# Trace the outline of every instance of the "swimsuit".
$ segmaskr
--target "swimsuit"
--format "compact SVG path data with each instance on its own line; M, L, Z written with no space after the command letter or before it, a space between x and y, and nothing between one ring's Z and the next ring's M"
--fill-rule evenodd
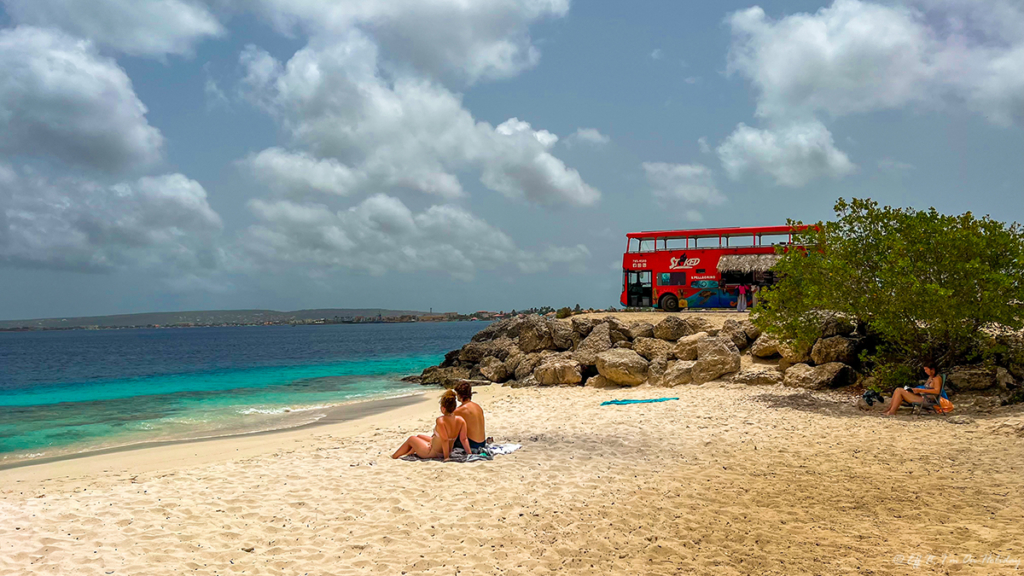
M469 445L472 450L476 450L484 448L486 445L485 441L478 442L468 438Z

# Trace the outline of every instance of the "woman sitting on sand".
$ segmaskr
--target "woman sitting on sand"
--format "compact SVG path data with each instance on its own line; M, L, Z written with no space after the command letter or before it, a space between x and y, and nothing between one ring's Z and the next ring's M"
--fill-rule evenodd
M920 403L924 401L924 397L920 394L931 394L938 395L941 391L942 379L934 366L926 364L923 368L928 378L926 382L926 387L914 388L909 391L903 388L898 388L894 391L889 409L882 415L889 416L895 415L898 409L904 402L909 403Z
M435 458L442 455L447 462L458 438L466 454L472 454L467 436L467 426L465 420L460 416L453 415L457 405L456 394L453 390L447 390L441 395L440 404L442 416L437 418L433 436L422 435L410 436L392 456L393 460L409 454L414 454L421 458Z

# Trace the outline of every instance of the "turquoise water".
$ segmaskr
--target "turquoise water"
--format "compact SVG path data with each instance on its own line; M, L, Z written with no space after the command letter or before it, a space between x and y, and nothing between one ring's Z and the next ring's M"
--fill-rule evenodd
M84 332L0 333L0 464L142 442L205 437L297 426L319 419L327 407L367 399L405 395L423 391L422 387L399 380L440 361L447 350L458 348L483 326L477 323L314 326L293 328L278 327Z

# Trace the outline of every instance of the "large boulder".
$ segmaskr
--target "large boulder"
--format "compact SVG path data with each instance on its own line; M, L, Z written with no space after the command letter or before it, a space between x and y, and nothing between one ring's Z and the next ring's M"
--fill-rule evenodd
M579 384L582 380L582 374L580 364L574 360L567 358L553 355L546 358L538 365L533 374L537 381L542 385L574 385Z
M660 385L668 387L692 383L692 371L695 361L680 360L679 361L669 362L666 370L661 379Z
M654 327L652 324L645 322L635 322L628 327L628 335L631 340L635 340L638 338L654 338Z
M505 359L504 364L505 370L509 377L513 377L519 364L526 355L517 349Z
M668 356L673 353L673 348L672 344L664 340L654 338L640 337L633 341L632 349L641 356L650 361L659 356Z
M561 321L549 322L549 324L554 347L558 350L567 350L572 349L573 345L572 335L573 331L569 324Z
M816 365L826 364L832 362L839 362L844 364L853 365L857 364L858 340L839 335L819 339L814 345L809 356Z
M612 348L621 348L633 350L634 348L633 343L627 340L622 340L614 343Z
M614 316L607 316L599 320L601 322L609 325L610 330L619 332L624 335L629 334L629 326L625 322Z
M702 384L716 379L723 375L739 371L741 362L738 348L734 344L731 339L723 337L710 337L699 341L697 345L697 360L692 369L692 379L694 384Z
M748 340L752 342L757 340L760 336L762 332L754 323L749 320L743 320L741 324L748 338Z
M717 336L729 338L740 351L748 346L748 338L744 329L740 322L730 319L725 321Z
M575 316L571 318L571 326L573 331L584 338L589 335L592 330L597 323L591 318L587 318Z
M596 364L598 373L612 382L620 385L635 386L643 383L647 378L648 362L634 351L625 349L611 349L598 354Z
M471 341L476 342L488 341L503 337L513 339L519 336L520 329L523 323L523 319L516 317L512 317L491 324L472 337Z
M699 316L689 316L684 319L684 323L689 327L689 334L694 334L700 332L705 332L708 334L713 336L718 334L718 329L706 318Z
M668 364L668 358L664 355L659 355L650 360L648 367L648 376L647 380L649 384L657 386L662 385L663 376L667 370Z
M708 333L704 332L699 332L679 339L673 350L673 355L680 360L697 360L697 346L700 341L709 337Z
M621 343L628 343L629 339L626 333L612 328L609 331L609 336L612 343L614 345Z
M532 353L555 348L551 327L552 322L538 316L533 315L525 318L520 331L519 340L519 348L525 353Z
M688 323L678 316L667 316L654 326L653 331L656 338L669 341L677 341L678 339L693 333L693 331Z
M609 350L612 346L610 338L610 330L608 324L602 323L594 327L587 337L578 345L574 353L574 359L583 365L595 365L599 353Z
M749 385L773 385L782 384L784 379L784 375L773 367L759 366L754 366L742 370L736 373L729 378L731 382Z
M828 314L822 318L820 326L821 338L826 338L839 335L845 336L851 334L856 329L856 325L851 319L833 314Z
M769 358L780 355L779 342L774 336L763 332L752 344L750 352L752 356L760 358Z
M456 366L444 368L432 367L427 368L422 374L422 384L439 384L448 387L448 384L453 380L470 378L471 372L468 368L460 366Z
M791 366L795 364L812 362L810 355L811 346L792 342L779 341L777 345L778 352L782 357L779 363L779 370L784 372Z
M997 385L997 372L996 367L992 366L978 365L971 365L967 366L958 366L953 368L949 373L947 377L947 383L952 384L958 391L969 390L985 390L993 387Z
M482 376L488 380L496 383L500 383L506 381L510 374L504 362L493 356L488 356L481 361L478 367Z
M584 386L596 388L608 388L620 386L599 374L590 377L586 381Z
M453 350L445 354L444 359L438 366L444 368L453 366L457 364L458 359L461 352L461 348L457 350Z
M528 376L532 374L535 369L544 359L544 358L553 353L549 351L544 352L524 354L514 372L516 380L522 381Z
M856 379L856 374L850 366L840 363L835 362L817 366L812 366L801 363L792 365L785 373L784 382L786 386L817 390L842 387L852 384Z

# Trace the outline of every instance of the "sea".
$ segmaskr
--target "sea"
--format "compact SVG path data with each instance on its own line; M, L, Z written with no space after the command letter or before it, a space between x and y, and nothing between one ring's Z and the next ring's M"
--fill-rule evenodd
M480 322L451 322L443 323L390 323L283 326L0 332L0 466L151 442L186 440L288 428L312 423L325 416L325 409L338 405L422 393L421 385L402 382L401 378L440 362L446 352L460 347L487 324Z

